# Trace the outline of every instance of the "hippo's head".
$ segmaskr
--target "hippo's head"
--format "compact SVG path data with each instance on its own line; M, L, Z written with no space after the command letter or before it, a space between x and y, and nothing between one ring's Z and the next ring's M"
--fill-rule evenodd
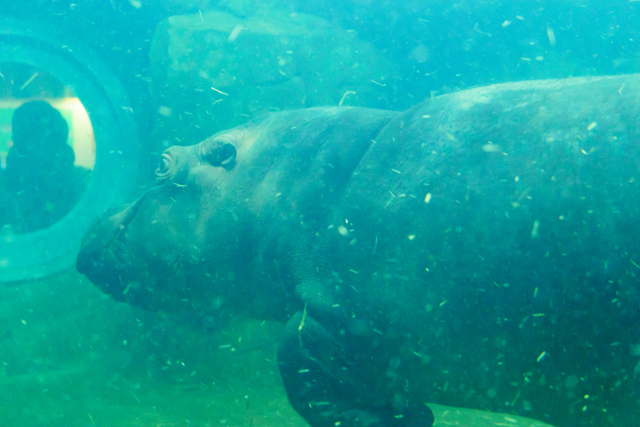
M311 295L311 291L298 292L297 286L318 271L310 252L316 250L318 231L326 229L332 209L379 130L393 117L395 113L366 109L328 107L281 112L259 118L249 124L220 133L194 146L169 148L162 154L156 174L157 184L126 208L106 212L85 236L76 267L102 290L118 300L153 310L210 312L224 306L227 313L240 313L256 317L284 320L302 304L298 295Z
M118 300L152 310L178 311L211 308L203 305L219 304L224 295L211 286L203 286L206 277L225 273L226 254L216 250L216 242L227 245L234 238L224 233L225 222L234 216L231 209L216 209L216 202L225 194L225 182L230 179L236 161L255 139L255 128L246 127L215 135L196 145L185 147L171 147L162 154L156 172L157 184L128 206L106 212L84 236L76 267L104 292Z

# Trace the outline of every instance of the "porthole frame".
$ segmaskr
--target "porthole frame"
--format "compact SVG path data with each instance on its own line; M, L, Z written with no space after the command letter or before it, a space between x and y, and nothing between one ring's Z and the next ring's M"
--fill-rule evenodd
M92 124L96 145L95 165L90 184L78 204L62 219L50 227L26 234L0 235L0 282L14 282L41 278L67 269L74 265L83 235L97 217L109 207L123 202L131 195L132 185L137 179L140 156L139 136L133 112L124 89L112 72L92 50L39 23L30 23L8 19L0 19L0 62L17 62L45 71L73 90L87 111Z

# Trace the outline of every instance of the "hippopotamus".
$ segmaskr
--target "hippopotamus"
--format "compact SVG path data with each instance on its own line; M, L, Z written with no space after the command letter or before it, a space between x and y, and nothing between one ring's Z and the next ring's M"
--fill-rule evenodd
M631 380L635 361L628 349L638 342L640 235L640 75L505 83L451 93L429 99L404 112L345 107L323 107L273 113L213 136L195 145L170 147L160 156L155 185L126 207L108 210L87 233L77 259L77 269L112 298L150 310L207 315L220 312L282 321L286 332L278 347L278 365L289 401L311 426L430 426L435 422L427 401L514 412L570 425L582 425L602 418L631 421L635 418Z

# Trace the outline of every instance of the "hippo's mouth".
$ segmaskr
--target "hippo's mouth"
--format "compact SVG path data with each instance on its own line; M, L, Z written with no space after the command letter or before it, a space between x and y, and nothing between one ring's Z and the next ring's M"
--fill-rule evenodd
M126 247L126 234L128 225L135 217L140 207L142 197L126 207L111 214L107 212L92 226L83 239L81 248L76 261L76 269L88 278L104 292L122 302L131 302L127 294L134 280L130 276L133 270L131 257Z

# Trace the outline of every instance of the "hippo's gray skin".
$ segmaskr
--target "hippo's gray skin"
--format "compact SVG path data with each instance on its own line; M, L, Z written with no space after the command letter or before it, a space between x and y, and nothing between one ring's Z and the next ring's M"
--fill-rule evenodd
M571 425L582 425L600 419L624 421L615 406L631 408L638 397L629 383L635 363L628 349L638 340L639 270L631 261L639 261L640 171L639 141L640 77L634 76L512 83L487 87L441 96L402 113L350 108L320 108L279 113L217 135L191 147L171 147L161 156L157 185L124 210L106 213L86 236L76 267L113 298L153 310L233 313L284 321L288 332L279 349L279 366L291 404L313 426L429 426L434 422L426 400L512 411ZM583 408L585 394L591 395L590 412Z

